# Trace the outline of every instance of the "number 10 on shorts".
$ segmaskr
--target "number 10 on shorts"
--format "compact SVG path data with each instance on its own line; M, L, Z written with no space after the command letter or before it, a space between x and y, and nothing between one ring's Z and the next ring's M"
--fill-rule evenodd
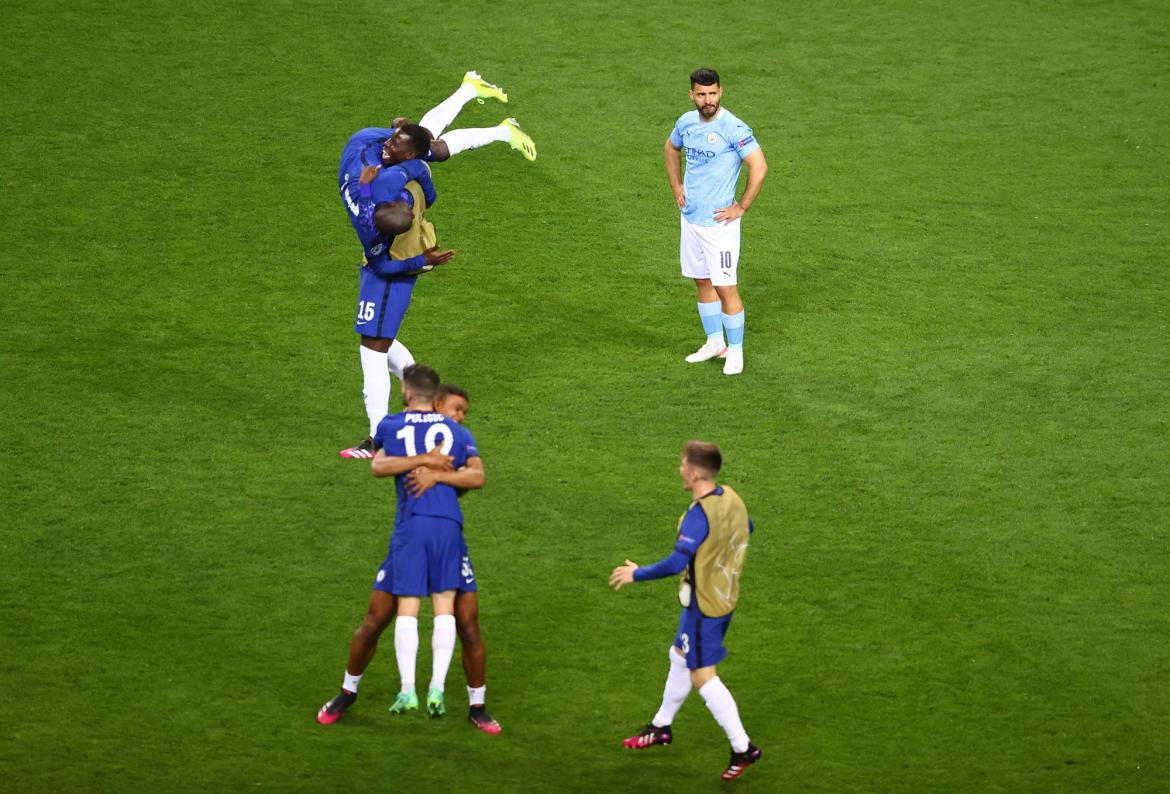
M371 321L374 317L375 311L375 303L371 301L359 301L357 312L357 320L361 322Z
M720 254L720 265L723 270L729 270L732 266L732 253L729 251L722 251Z

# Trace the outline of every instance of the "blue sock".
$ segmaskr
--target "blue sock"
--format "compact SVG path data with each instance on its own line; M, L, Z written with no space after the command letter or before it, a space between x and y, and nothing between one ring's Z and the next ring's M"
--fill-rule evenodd
M704 331L709 339L716 338L721 344L723 339L722 329L723 325L720 301L716 301L708 303L699 302L697 306Z
M722 314L722 323L726 330L728 347L732 349L737 349L742 348L743 344L745 320L745 311L741 310L739 313L732 315Z

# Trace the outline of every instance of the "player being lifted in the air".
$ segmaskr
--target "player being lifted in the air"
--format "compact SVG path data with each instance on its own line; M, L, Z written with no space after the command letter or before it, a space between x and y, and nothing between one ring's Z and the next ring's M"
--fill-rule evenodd
M753 525L742 500L729 486L720 486L714 481L722 465L721 451L713 444L690 440L684 445L678 469L685 488L692 493L693 503L680 519L675 548L669 556L650 566L639 566L630 560L613 570L609 580L616 590L626 584L685 573L680 583L679 598L683 606L676 635L668 654L670 665L661 705L651 722L623 742L627 748L640 749L672 742L671 723L694 686L717 722L723 728L731 744L731 759L721 778L731 781L761 757L760 749L751 743L741 721L735 699L717 675L716 666L728 653L722 644L738 601L740 578Z
M417 156L420 160L442 162L457 154L495 142L506 142L529 160L536 159L536 149L531 137L521 130L515 118L508 118L493 127L446 130L469 101L490 98L506 103L509 99L505 90L482 79L476 71L468 71L455 92L426 114L418 126L431 137L427 150ZM413 354L396 338L398 326L392 313L389 323L377 329L379 334L368 339L364 331L361 350L363 377L363 392L371 434L362 442L339 453L342 458L371 458L375 451L372 444L373 429L387 411L391 384L390 373L401 379L404 369L414 362ZM391 128L370 128L360 131L346 146L347 153L358 137L364 149L355 160L351 152L349 169L343 152L342 170L342 191L358 180L363 167L377 164L376 148L388 143L398 131L412 125L406 117L394 118ZM384 311L385 304L358 299L358 325L363 323L363 314ZM410 299L404 284L395 289L397 299L388 309L399 314L406 312L401 298ZM347 199L346 203L352 215L356 214L355 202ZM410 175L422 183L430 179L422 180L416 168ZM427 207L434 201L433 188L428 195Z

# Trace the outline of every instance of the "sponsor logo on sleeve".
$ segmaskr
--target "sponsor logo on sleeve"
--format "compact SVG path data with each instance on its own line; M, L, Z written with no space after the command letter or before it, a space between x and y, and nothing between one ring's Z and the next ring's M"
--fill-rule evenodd
M737 148L742 148L754 141L754 135L750 135L740 140L737 144Z

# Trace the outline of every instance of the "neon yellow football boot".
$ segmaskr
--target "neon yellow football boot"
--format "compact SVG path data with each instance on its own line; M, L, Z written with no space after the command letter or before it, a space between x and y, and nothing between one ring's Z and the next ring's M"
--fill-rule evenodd
M507 128L509 135L508 141L512 149L520 151L525 158L530 161L534 161L537 156L535 144L532 138L521 130L518 121L514 118L507 118L499 125Z
M486 98L493 98L504 103L508 102L507 92L501 88L484 80L475 70L466 72L461 84L470 85L476 90L476 98L483 104L482 100Z

